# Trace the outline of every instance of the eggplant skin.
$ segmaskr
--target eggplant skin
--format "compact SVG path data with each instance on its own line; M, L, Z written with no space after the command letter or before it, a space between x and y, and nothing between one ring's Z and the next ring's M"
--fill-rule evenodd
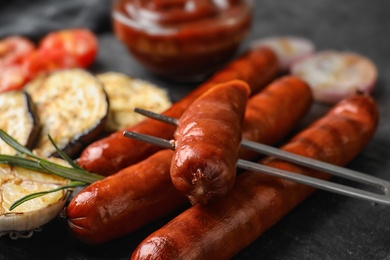
M39 154L46 157L57 156L56 150L50 141L47 135L49 134L59 148L73 159L77 157L85 146L98 139L104 131L107 119L109 108L109 100L101 82L94 75L87 71L82 69L67 69L58 71L39 77L24 87L29 94L36 105L42 128L38 142L34 150Z
M20 90L16 90L14 91L4 92L0 94L0 128L11 136L24 146L30 149L34 147L37 142L41 128L37 114L37 108L30 96L27 92ZM16 151L0 139L0 153L2 154L15 155Z

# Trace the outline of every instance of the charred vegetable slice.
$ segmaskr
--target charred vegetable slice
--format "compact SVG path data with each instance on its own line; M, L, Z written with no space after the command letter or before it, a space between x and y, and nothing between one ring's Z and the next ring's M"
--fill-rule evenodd
M54 72L50 74L38 78L26 86L25 90L31 95L32 99L36 104L38 113L42 126L42 131L35 149L38 154L48 157L56 153L47 136L49 134L60 149L71 157L76 157L83 147L96 139L102 132L105 126L109 105L107 96L101 83L96 77L84 70L80 69L69 69Z
M39 134L40 127L36 115L36 107L32 102L30 96L26 92L18 91L12 91L8 92L0 93L0 128L14 137L18 142L26 147L32 149ZM0 141L0 154L6 154L11 155L15 154L15 150L13 149L1 140Z
M284 72L289 71L294 63L313 54L315 50L315 46L313 42L308 39L300 37L294 36L290 36L286 35L284 36L273 36L256 40L251 43L252 48L256 47L265 46L270 48L274 51L278 58L279 62L280 69Z
M134 108L137 107L149 110L158 113L162 112L171 106L171 103L167 91L149 82L143 80L132 78L125 74L114 72L109 72L97 75L103 84L109 98L110 108L107 125L107 131L116 131L136 124L145 118L144 117L134 112Z
M316 101L327 104L335 104L343 99L358 93L369 93L373 91L378 77L378 70L373 61L366 57L357 53L329 50L326 50L316 53L308 57L293 64L291 68L291 74L298 76L307 82L312 89L314 98Z
M62 158L41 158L22 145L10 135L0 129L0 138L8 145L18 152L16 155L8 155L0 154L0 237L4 235L9 234L11 238L30 237L34 230L47 223L60 213L64 206L70 193L74 188L87 185L104 177L83 170L61 151L58 148L50 136L48 137L53 146Z
M13 237L21 236L22 235L27 236L32 235L33 230L40 227L56 217L65 205L69 192L66 190L60 190L28 201L19 206L15 209L11 211L10 206L18 199L24 196L32 193L54 189L67 184L70 181L50 174L37 172L17 167L0 164L0 235L9 234ZM26 233L18 233L23 230Z

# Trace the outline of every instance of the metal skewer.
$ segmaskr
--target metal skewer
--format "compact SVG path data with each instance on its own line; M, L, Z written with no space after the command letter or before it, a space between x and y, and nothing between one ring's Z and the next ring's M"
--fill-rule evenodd
M382 179L359 172L320 161L288 152L266 145L243 139L241 143L241 147L252 150L265 155L273 156L280 159L301 165L333 175L375 188L377 192L370 191L341 184L308 176L282 170L257 163L240 159L237 162L237 167L248 170L270 175L311 186L320 189L352 197L383 204L390 205L390 182ZM161 147L174 150L175 146L174 140L169 140L133 132L124 131L124 136L157 145ZM178 125L178 120L174 118L137 108L135 111L148 117L174 125Z

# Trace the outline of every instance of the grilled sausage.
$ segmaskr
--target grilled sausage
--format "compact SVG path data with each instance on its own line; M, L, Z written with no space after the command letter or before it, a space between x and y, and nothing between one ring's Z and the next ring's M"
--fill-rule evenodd
M243 81L234 80L217 85L206 92L193 102L182 115L175 133L176 147L171 166L171 177L173 185L181 192L187 196L192 204L200 203L205 204L211 203L230 192L235 180L236 174L236 164L238 156L242 133L242 128L247 100L250 93L250 87Z
M243 138L249 140L266 144L274 144L286 136L298 122L302 115L309 110L313 101L312 93L309 86L302 80L294 76L285 76L275 80L265 88L258 94L251 97L246 109L243 127ZM250 160L258 156L254 151L241 148L239 158Z
M258 48L250 51L229 64L226 68L216 74L210 79L201 85L180 101L171 106L164 114L172 117L179 118L187 107L198 97L216 84L235 79L241 79L249 84L253 93L258 91L276 77L278 72L278 62L276 56L270 49L264 48ZM112 134L107 137L93 143L85 149L77 160L77 163L86 170L104 175L110 175L125 167L135 163L147 157L157 151L159 147L131 139L123 136L123 131L119 131ZM142 133L167 139L172 139L175 131L175 127L157 121L152 119L147 119L142 122L126 130Z
M246 172L238 177L233 192L228 196L211 205L196 204L182 213L160 229L148 236L135 250L131 259L229 259L251 243L263 232L269 228L314 191L314 188L293 182L251 172ZM296 136L281 149L338 165L344 165L354 158L369 141L377 127L378 113L374 100L366 96L355 96L338 104L324 117ZM302 174L324 178L329 178L328 174L322 173L276 159L268 157L261 162L269 166Z
M169 172L173 151L165 150L155 154L136 165L128 167L111 176L92 184L77 194L70 202L66 210L70 230L77 239L89 244L99 244L130 233L137 230L143 226L184 207L188 206L188 200L177 191L172 184ZM291 76L276 80L261 92L249 99L246 111L243 136L249 137L254 141L270 144L277 141L286 133L294 127L299 120L309 109L311 102L311 95L310 88L301 81ZM250 154L246 153L247 160ZM300 102L295 101L300 98Z
M123 169L117 173L90 185L76 195L68 205L66 210L68 222L73 235L80 240L88 244L98 244L132 232L154 219L158 219L165 216L166 212L171 212L180 205L184 205L187 201L186 197L180 194L171 183L169 171L170 167L170 163L174 152L170 150L161 150L144 160L136 164ZM143 213L148 211L148 215Z

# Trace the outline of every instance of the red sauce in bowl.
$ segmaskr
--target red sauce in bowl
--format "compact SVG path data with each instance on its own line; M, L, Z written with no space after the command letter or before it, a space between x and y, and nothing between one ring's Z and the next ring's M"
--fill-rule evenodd
M252 5L250 0L115 0L113 8L113 24L115 33L138 61L155 74L174 80L185 81L201 80L221 67L236 51L250 29L252 17Z

